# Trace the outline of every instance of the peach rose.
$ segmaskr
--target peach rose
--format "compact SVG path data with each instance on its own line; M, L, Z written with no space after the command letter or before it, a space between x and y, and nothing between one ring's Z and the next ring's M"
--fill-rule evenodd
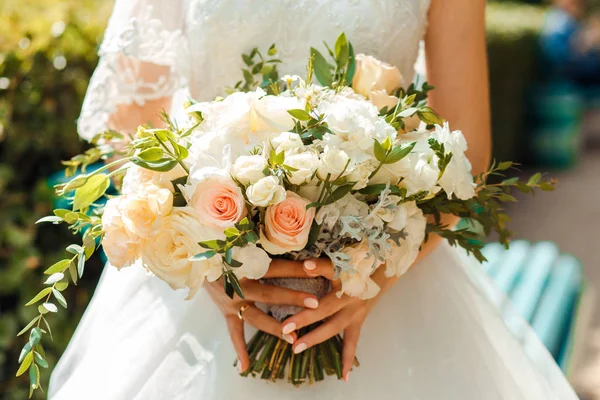
M163 218L171 212L173 205L173 195L170 190L162 188L150 183L141 188L136 194L121 196L119 207L124 225L131 232L143 239L150 237L160 229Z
M265 225L260 234L260 242L263 248L270 254L283 254L292 251L297 251L301 250L306 246L311 226L315 216L315 208L306 209L306 206L311 202L288 190L286 199L278 203L267 208L265 215Z
M397 104L398 98L391 94L403 85L403 78L398 68L377 59L373 57L362 54L356 55L356 71L353 79L352 86L355 92L360 94L371 100L372 103L380 109L386 106L390 108Z
M119 208L123 198L117 197L108 201L104 209L104 213L102 217L102 223L104 232L104 237L102 243L103 248L110 264L119 269L125 267L129 266L135 262L139 255L143 240L128 230L123 222Z
M243 195L241 190L237 185L230 177L219 174L209 174L198 181L184 188L184 193L188 199L188 205L196 210L203 225L218 229L224 229L231 227L245 217L247 212Z

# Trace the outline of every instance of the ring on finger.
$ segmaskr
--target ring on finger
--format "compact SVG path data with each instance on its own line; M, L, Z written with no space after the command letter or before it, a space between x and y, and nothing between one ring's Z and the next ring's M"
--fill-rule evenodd
M250 306L250 304L243 304L238 311L237 315L240 320L243 320L243 314Z

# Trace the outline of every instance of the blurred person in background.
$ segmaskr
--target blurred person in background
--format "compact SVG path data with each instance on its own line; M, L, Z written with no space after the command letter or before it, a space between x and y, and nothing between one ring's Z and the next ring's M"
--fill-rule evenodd
M586 0L553 0L554 5L548 13L541 38L541 50L545 63L544 67L548 70L552 78L571 80L584 85L600 85L600 14L585 19L587 4Z

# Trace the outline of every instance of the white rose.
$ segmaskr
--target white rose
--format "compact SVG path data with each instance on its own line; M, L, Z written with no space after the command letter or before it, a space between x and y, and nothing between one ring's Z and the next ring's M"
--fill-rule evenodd
M270 205L276 204L282 201L286 198L286 192L284 187L279 184L279 180L273 176L267 176L247 188L246 193L247 197L251 204L260 207L266 207Z
M312 202L316 202L317 201L322 190L322 187L316 185L311 183L312 184L305 185L299 188L298 193L300 196L309 200Z
M243 184L247 185L255 183L266 175L264 175L263 171L268 165L266 159L260 155L246 155L238 157L233 166L230 174Z
M312 178L319 165L319 159L316 154L309 152L303 152L305 153L291 155L285 159L285 164L297 170L292 171L289 179L292 184L299 185L306 183Z
M348 155L342 150L336 149L327 145L321 155L318 171L319 175L322 179L326 179L329 174L331 180L338 178L344 171L349 161ZM350 172L346 170L345 173Z
M400 228L404 223L403 231L406 235L405 239L401 241L400 245L394 244L387 259L385 275L389 277L403 275L415 261L419 253L420 247L425 237L426 226L427 222L425 217L414 201L397 206L404 208L406 214L401 214L405 212L399 210L398 219L394 224L394 229ZM406 218L405 223L402 219Z
M452 157L450 161L438 183L444 189L449 199L453 195L462 200L467 200L471 198L475 195L475 185L471 171L471 165L465 154L467 147L466 141L461 131L451 131L447 122L442 126L437 125L434 132L430 136L444 145L446 153L452 153ZM437 162L437 157L435 157L435 162Z
M390 95L384 90L380 90L378 91L372 91L369 95L369 100L380 110L387 106L388 111L393 110L397 105L399 101L398 97Z
M151 183L161 188L167 189L174 193L173 181L186 175L185 171L179 164L174 168L169 171L163 172L154 171L131 164L128 168L125 177L123 178L122 193L125 194L134 194L141 191L144 191L144 187Z
M371 56L367 56L359 53L356 57L356 71L353 78L352 87L358 93L370 99L373 92L383 92L388 95L403 86L403 79L399 69L391 65L381 61Z
M126 228L131 232L144 239L151 236L160 230L163 218L171 212L173 205L173 195L171 191L167 189L161 188L149 182L142 190L134 194L122 196L119 206L123 222Z
M356 182L353 188L355 190L359 190L364 188L368 185L370 176L374 169L369 163L362 163L355 166L347 176L347 179L351 182Z
M251 243L243 247L233 247L233 259L234 259L242 263L242 266L234 269L234 272L239 279L246 278L256 280L262 278L268 270L271 260L267 253L262 249Z
M353 297L357 297L361 299L369 299L374 297L379 293L380 288L371 278L372 274L381 263L375 262L375 258L367 244L363 242L359 242L358 244L346 247L341 251L351 258L349 262L355 268L350 271L343 271L339 274L342 286L340 291L336 293L339 297L343 294Z
M286 155L291 154L295 154L304 150L304 146L299 134L291 132L283 132L278 135L270 140L271 148L277 153L284 152Z
M251 112L250 127L251 132L257 136L259 140L265 138L265 134L287 131L291 130L294 126L294 120L287 110L296 109L304 109L304 102L296 97L274 96L268 95L261 97L253 103Z
M206 251L197 243L202 240L201 233L203 229L200 223L198 214L190 207L183 207L175 210L166 218L160 231L146 242L142 251L142 260L145 266L153 273L168 284L173 289L190 288L188 298L192 297L203 283L205 276L210 269L217 267L218 260L213 258L201 261L190 261L190 257Z
M118 268L126 267L132 265L138 257L144 241L126 228L121 216L120 205L124 196L109 199L105 206L102 218L102 226L105 233L102 242L102 246L110 264Z

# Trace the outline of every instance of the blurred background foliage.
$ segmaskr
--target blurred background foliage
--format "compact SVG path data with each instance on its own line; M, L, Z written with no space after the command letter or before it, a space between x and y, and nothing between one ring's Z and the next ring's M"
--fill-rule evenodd
M27 377L14 378L17 356L24 339L14 337L22 326L30 320L35 309L25 309L23 305L39 287L43 269L60 258L66 245L73 241L69 233L53 225L36 226L34 222L51 211L53 196L47 181L48 176L61 169L60 161L79 153L86 146L77 139L75 123L88 82L97 62L96 50L113 2L96 0L2 0L0 6L0 124L0 398L9 400L27 398ZM545 8L536 1L496 1L489 4L487 18L495 157L502 159L521 159L519 152L526 134L527 92L538 76L537 42L544 20ZM102 268L100 260L93 260L79 286L68 290L69 311L60 314L54 324L54 342L46 344L48 359L53 366L65 347L92 293Z

